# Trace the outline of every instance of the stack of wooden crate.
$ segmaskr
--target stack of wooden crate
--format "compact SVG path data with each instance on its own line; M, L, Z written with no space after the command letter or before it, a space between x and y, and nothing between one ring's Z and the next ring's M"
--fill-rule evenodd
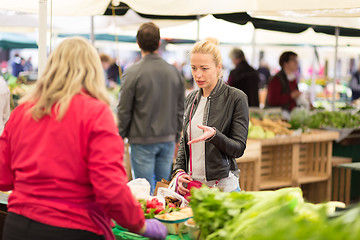
M271 190L286 187L301 187L303 191L305 199L311 202L316 202L329 201L331 197L331 170L332 148L332 141L339 137L338 132L314 130L309 133L298 136L278 137L270 139L253 140L249 140L247 146L251 154L246 151L243 157L237 159L238 165L241 170L240 181L240 187L245 190L249 191L256 190ZM252 179L248 180L250 177L248 173L244 173L249 167L244 165L250 155L254 155L254 147L250 146L256 143L255 149L260 147L257 160L253 163L254 167ZM247 181L254 183L248 187ZM256 161L260 162L257 165Z

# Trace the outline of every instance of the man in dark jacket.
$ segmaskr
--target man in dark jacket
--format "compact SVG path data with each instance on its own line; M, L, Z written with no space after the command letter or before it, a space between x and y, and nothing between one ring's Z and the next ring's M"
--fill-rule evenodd
M239 89L243 91L247 95L248 99L249 106L254 107L259 107L259 97L258 93L259 87L259 76L257 71L249 65L246 59L242 50L235 48L230 52L230 57L236 68L230 72L228 81L228 85Z
M184 82L176 68L169 64L158 55L158 50L160 42L160 32L158 27L152 23L145 23L140 26L137 35L137 42L141 50L142 59L138 62L127 69L123 76L118 108L119 128L120 135L124 138L128 138L131 150L131 163L135 178L146 178L150 183L153 191L155 187L155 181L161 181L162 178L169 179L174 155L175 143L179 144L180 140L183 119L184 107Z

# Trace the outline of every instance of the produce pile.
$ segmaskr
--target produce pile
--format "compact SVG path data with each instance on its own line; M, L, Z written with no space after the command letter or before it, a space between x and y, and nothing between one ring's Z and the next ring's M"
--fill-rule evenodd
M334 203L314 204L304 202L301 189L299 188L285 188L275 191L247 192L230 192L232 193L221 192L215 188L203 187L199 189L193 189L190 204L193 210L195 223L200 227L201 235L201 239L209 240L214 239L220 240L225 239L259 240L266 239L287 240L292 239L303 240L307 239L316 240L351 240L360 239L360 205L346 211L342 211L339 217L329 218L329 212L334 212Z
M291 135L292 131L288 129L291 125L279 119L277 120L273 120L266 118L262 119L262 120L255 118L251 117L250 119L249 126L249 130L248 137L251 138L258 138L262 139L267 138L272 138L276 136L277 135Z
M18 101L21 97L25 95L25 93L29 91L33 86L34 85L26 85L26 79L23 77L16 78L10 74L4 74L4 78L7 80L9 89L10 91L10 96L11 94L10 100L11 110L12 110L18 105Z
M291 113L291 118L289 122L291 124L291 128L296 129L300 128L304 129L309 128L324 128L328 127L341 129L342 128L356 128L360 126L360 112L355 113L349 112L338 112L340 111L334 112L327 111L313 112L313 113L303 109L295 110Z
M157 198L152 198L154 199L148 200L140 199L138 200L140 203L144 213L145 218L149 219L150 218L155 218L153 217L157 214L163 214L181 210L180 209L180 208L174 204L170 202L166 203L166 207L162 202L159 202Z

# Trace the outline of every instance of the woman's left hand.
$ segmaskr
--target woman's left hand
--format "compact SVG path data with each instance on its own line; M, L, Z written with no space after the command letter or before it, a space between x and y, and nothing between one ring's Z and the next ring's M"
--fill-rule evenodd
M193 143L198 143L196 142L204 141L212 137L213 137L216 132L216 130L214 128L198 124L197 127L201 129L205 132L202 135L197 138L192 140L187 143L189 145Z

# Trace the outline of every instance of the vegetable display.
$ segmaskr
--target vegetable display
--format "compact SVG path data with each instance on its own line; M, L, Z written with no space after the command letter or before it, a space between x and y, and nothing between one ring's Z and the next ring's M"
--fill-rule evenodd
M161 202L159 202L157 198L152 198L154 199L148 200L140 199L138 200L140 203L144 213L144 215L146 219L153 218L157 214L162 214L169 213L171 212L180 210L180 208L177 208L174 204L170 203L166 204L166 206Z
M288 129L291 125L287 123L280 120L280 119L276 120L272 120L267 118L262 119L262 120L255 118L251 117L250 119L249 126L249 132L248 137L251 138L258 138L262 139L267 138L272 138L276 136L277 135L291 135L292 131Z
M293 129L301 128L305 129L306 128L323 128L328 127L341 129L344 128L356 128L360 126L360 113L344 112L339 112L341 111L333 112L328 111L314 112L312 113L302 109L299 110L294 110L291 114L291 118L289 122Z
M254 240L271 239L282 240L295 239L300 240L304 239L321 240L325 239L330 240L351 240L360 239L360 206L357 206L353 209L344 212L341 216L334 218L328 218L329 212L334 212L334 207L332 202L320 204L313 204L305 202L302 196L302 192L300 188L285 188L275 191L249 192L235 192L229 193L221 192L215 188L203 187L199 189L193 189L190 204L194 213L194 220L200 228L201 234L201 238L206 240L217 239L233 239Z

